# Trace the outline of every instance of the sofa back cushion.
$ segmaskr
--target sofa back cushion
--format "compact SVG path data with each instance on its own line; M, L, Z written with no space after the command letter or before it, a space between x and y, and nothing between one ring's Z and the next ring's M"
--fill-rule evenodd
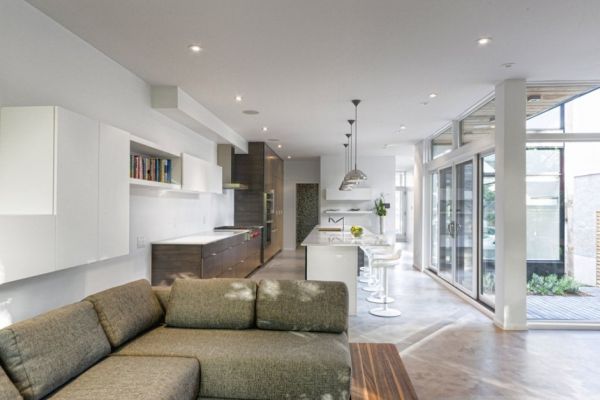
M140 280L119 286L97 293L85 298L93 304L105 333L113 347L117 347L160 323L164 315L163 310L157 298L153 292L150 283L146 280Z
M0 367L0 400L22 400L22 397L17 389L7 376L4 370Z
M258 328L272 330L307 331L340 333L347 330L348 310L348 291L346 285L341 282L307 281L273 280L261 280L258 286L256 308L256 323Z
M162 309L166 314L166 311L170 295L171 288L169 287L164 287L160 286L162 287L152 287L152 289L160 304Z
M242 279L177 279L172 286L165 319L166 324L171 327L188 328L229 329L246 329L254 326L255 315L256 283L250 280Z
M26 400L35 400L39 399L83 372L111 352L110 346L91 303L85 301L57 309L28 320L17 323L0 331L0 361L15 385Z

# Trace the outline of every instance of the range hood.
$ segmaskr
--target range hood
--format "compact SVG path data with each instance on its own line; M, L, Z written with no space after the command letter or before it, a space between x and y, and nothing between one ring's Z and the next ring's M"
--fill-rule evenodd
M232 182L232 176L234 157L234 146L227 144L217 144L217 164L222 167L223 189L243 190L247 190L248 186L242 183Z

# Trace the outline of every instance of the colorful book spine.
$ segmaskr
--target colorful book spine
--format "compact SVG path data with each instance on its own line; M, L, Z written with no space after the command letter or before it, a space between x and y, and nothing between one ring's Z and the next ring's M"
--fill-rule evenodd
M172 179L172 160L168 159L163 159L148 157L136 154L130 154L130 177L136 179L146 180L165 183L171 183Z

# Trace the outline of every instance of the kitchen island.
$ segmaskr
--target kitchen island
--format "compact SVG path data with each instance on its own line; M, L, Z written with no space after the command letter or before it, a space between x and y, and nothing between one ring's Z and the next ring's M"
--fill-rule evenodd
M349 293L349 315L355 315L357 311L357 284L359 248L365 246L387 247L394 243L383 235L376 235L366 230L360 238L353 237L349 231L323 231L317 225L301 244L305 248L306 280L337 281L343 282L347 285Z

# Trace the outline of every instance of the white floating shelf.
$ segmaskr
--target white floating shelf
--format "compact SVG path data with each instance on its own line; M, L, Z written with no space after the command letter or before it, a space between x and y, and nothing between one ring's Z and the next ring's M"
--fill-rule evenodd
M325 194L325 200L336 201L370 201L372 198L372 193L371 188L355 188L350 191L341 191L336 188L327 188Z
M373 211L367 211L363 210L359 211L352 211L346 210L348 211L339 210L341 211L323 211L323 214L334 214L343 215L366 215L371 214L375 215Z
M130 178L130 186L133 187L150 189L161 190L181 190L181 185L177 184L158 182L146 180Z

